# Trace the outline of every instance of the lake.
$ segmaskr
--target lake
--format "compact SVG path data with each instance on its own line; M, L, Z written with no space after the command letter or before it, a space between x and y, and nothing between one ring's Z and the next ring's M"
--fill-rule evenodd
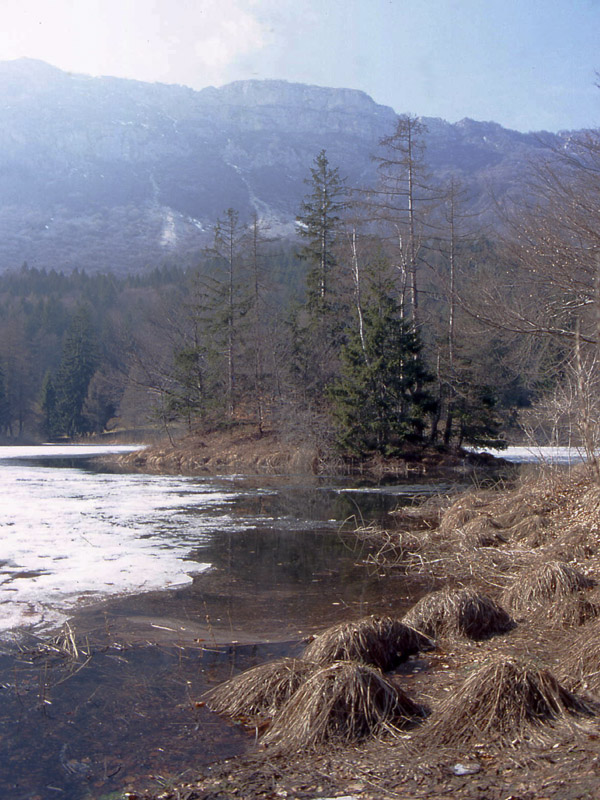
M361 487L333 478L292 477L273 479L239 476L196 478L115 473L97 463L93 456L132 448L48 447L0 447L0 471L3 489L0 552L0 796L17 800L107 798L145 780L155 786L196 766L236 754L253 745L248 733L214 716L197 701L205 690L233 673L276 656L299 652L303 637L330 624L370 613L401 614L411 604L418 588L400 577L385 581L364 566L352 527L382 517L390 507L454 487L430 483Z

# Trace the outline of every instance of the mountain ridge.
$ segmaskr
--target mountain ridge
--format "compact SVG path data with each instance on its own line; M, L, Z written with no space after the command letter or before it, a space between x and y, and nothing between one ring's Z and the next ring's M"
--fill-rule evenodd
M372 158L380 138L391 133L398 117L394 109L380 104L360 90L314 86L279 80L249 80L196 90L182 86L67 73L43 62L21 59L0 65L0 272L23 264L48 269L133 272L155 266L168 259L184 264L193 262L210 239L210 230L225 209L235 207L243 219L256 212L270 224L274 234L293 235L295 216L306 189L305 180L315 156L323 149L353 187L373 183L376 171ZM425 116L428 164L438 178L457 173L471 190L473 210L484 212L489 185L501 196L517 181L526 161L539 154L547 144L559 144L560 134L514 132L495 123L465 119L455 123Z

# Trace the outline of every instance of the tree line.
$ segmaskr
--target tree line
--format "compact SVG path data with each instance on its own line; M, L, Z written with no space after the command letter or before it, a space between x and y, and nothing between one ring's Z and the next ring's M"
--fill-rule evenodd
M510 358L498 359L492 349L511 349L501 330L482 339L481 329L457 304L458 291L476 284L479 270L497 263L498 255L489 240L468 223L465 199L456 178L441 186L427 178L422 123L412 116L400 117L394 134L382 140L377 160L381 179L375 187L349 187L324 150L316 156L306 180L307 191L297 215L296 282L285 291L273 277L273 242L267 226L257 217L242 222L234 209L227 209L216 224L203 266L191 273L186 303L167 314L147 351L141 336L137 368L140 382L153 386L165 426L182 419L190 427L253 421L258 432L275 427L291 439L309 440L318 448L360 457L370 454L396 455L413 446L503 445L502 427L515 407L529 402L530 394Z
M234 208L224 210L195 269L170 267L131 277L38 271L28 267L0 276L0 434L9 439L74 437L114 429L158 425L168 431L252 422L258 435L273 429L291 441L309 440L318 448L359 457L375 453L393 455L420 446L501 445L518 416L539 427L539 416L569 383L582 395L595 375L598 321L598 255L595 222L600 150L594 132L571 143L558 168L541 161L529 177L528 202L502 211L501 233L479 230L457 175L434 181L428 173L422 122L406 114L374 155L380 180L374 186L350 187L323 151L316 156L306 180L307 191L297 217L297 244L276 239L258 216L242 221Z

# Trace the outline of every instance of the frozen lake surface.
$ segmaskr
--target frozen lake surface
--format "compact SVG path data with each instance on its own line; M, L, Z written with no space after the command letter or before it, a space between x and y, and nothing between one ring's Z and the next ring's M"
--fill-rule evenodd
M238 507L245 494L254 500L273 493L266 485L246 491L234 478L200 478L103 472L89 462L92 456L131 451L133 446L44 445L31 447L0 447L0 473L3 491L0 507L0 636L19 627L39 631L59 626L77 607L110 597L185 586L210 566L206 545L215 534L237 531L271 523L275 519L262 509ZM546 461L552 463L573 463L581 459L577 451L569 448L512 447L496 454L510 461ZM376 486L368 491L400 499L443 488L430 485ZM277 518L278 526L308 526L304 507ZM330 486L331 491L355 495L366 489ZM321 517L319 524L340 522Z
M45 446L41 447L0 447L0 474L3 480L0 522L0 633L21 626L40 628L56 626L78 605L112 595L166 588L187 583L208 565L189 559L190 550L203 542L210 531L227 529L232 523L226 508L235 495L212 484L181 477L103 473L72 465L86 457L130 450L125 447ZM206 513L201 516L189 515L190 508L201 507ZM60 459L68 459L64 466L58 466Z
M581 463L584 459L583 452L578 448L563 446L549 446L523 445L521 446L511 446L503 450L496 450L490 449L486 451L506 460L517 463L542 463L560 465L567 465Z
M0 749L0 796L19 800L60 796L68 800L121 796L132 780L159 790L151 775L174 776L252 747L253 738L191 701L234 673L283 655L299 655L304 637L327 626L369 614L402 615L423 590L418 578L413 586L401 576L391 583L366 567L352 531L352 520L381 520L389 509L435 492L453 489L433 483L361 486L340 480L311 478L187 477L109 473L88 457L135 448L45 446L34 448L0 448L0 473L3 491L0 503L0 640ZM48 632L68 617L82 652L75 662L46 647ZM513 448L498 455L521 460L538 460L530 453ZM342 531L342 521L351 520L347 534Z

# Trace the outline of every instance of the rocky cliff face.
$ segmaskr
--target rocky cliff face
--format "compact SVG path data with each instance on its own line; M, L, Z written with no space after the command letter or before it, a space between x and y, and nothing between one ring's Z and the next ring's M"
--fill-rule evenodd
M196 92L189 88L68 74L43 63L24 59L0 64L0 270L17 267L25 261L39 268L133 271L155 266L169 256L183 263L194 258L210 236L210 228L226 208L234 207L243 218L254 211L270 222L275 233L293 234L293 220L306 189L304 180L315 157L323 148L351 185L369 184L376 172L371 158L381 137L393 131L397 114L359 91L290 84L282 81L244 81ZM465 120L453 125L438 119L426 119L428 162L438 177L457 171L473 190L475 207L484 208L488 184L501 193L517 180L525 160L543 147L539 136L504 130L500 125Z

